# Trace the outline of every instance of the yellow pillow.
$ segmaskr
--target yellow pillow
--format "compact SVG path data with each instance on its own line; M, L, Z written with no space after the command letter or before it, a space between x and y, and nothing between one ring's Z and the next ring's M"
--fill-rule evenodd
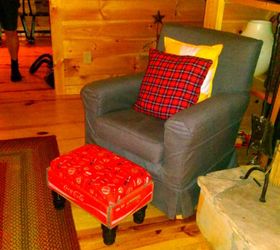
M165 52L170 54L181 55L187 55L194 56L206 59L209 59L213 61L213 63L209 70L203 83L201 87L199 98L197 102L200 102L210 97L212 92L212 88L213 82L214 77L218 63L218 58L222 50L223 46L222 44L212 45L214 46L202 45L195 45L182 42L168 37L164 37Z

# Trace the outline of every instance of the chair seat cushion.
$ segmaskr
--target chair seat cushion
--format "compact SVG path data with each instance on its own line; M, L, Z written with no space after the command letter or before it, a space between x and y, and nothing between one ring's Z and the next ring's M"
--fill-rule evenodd
M163 158L163 149L164 121L160 119L137 112L132 109L109 113L96 118L93 124L93 129L95 132L95 137L100 139L122 149L130 152L148 161L155 163L159 163Z

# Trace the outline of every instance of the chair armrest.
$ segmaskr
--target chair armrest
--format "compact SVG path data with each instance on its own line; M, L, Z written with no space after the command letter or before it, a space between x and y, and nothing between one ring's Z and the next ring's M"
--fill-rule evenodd
M164 165L165 175L169 182L175 186L179 183L189 183L189 181L196 179L197 176L206 174L212 167L216 168L218 164L223 164L223 160L231 157L235 150L234 145L240 123L249 101L249 97L247 93L238 94L219 94L180 112L168 119L165 124L164 145L165 158L164 159ZM176 165L179 169L173 169ZM221 166L222 169L228 166Z
M94 131L92 127L95 119L99 116L103 114L117 110L126 109L130 108L136 100L142 80L143 74L119 77L97 81L86 85L83 87L80 94L83 102L85 115L85 143L95 143L94 138Z
M136 101L140 86L141 82L142 82L143 74L137 74L135 75L125 76L102 80L90 83L84 86L81 91L81 96L84 106L85 111L87 116L98 116L110 112L123 109L130 108L132 104Z

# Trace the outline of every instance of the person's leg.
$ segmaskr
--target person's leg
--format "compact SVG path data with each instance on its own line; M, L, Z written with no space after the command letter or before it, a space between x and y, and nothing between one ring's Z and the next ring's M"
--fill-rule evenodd
M14 60L18 60L19 43L18 34L17 36L17 31L11 31L5 30L6 40L6 44L10 54L11 59Z
M17 33L18 10L19 5L19 1L17 0L13 0L5 1L5 3L1 0L1 11L3 15L2 20L3 27L5 31L7 48L8 48L10 54L11 60L11 81L15 82L19 81L23 78L22 77L19 71L18 63L19 41Z
M10 54L11 60L11 81L15 82L23 80L22 79L22 77L19 71L18 58L19 45L19 41L17 33L17 31L11 31L5 30L6 40L6 44Z

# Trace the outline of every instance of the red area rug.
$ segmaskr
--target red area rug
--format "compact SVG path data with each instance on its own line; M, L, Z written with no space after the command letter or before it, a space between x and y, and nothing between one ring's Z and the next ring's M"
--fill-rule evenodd
M47 186L46 169L49 165L50 161L59 155L58 147L55 136L27 138L0 141L0 249L6 250L17 249L28 249L32 250L53 249L73 250L80 249L69 203L66 202L64 210L56 210L53 205L51 191Z

